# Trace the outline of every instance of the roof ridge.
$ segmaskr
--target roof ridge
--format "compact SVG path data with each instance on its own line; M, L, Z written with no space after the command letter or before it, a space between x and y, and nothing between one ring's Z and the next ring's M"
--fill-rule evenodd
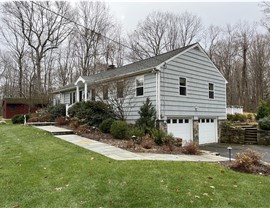
M197 44L197 42L186 46L185 46L169 51L165 52L161 54L159 54L155 56L153 56L140 60L124 65L120 67L117 67L116 69L127 66L133 64L140 63L138 62L146 61L150 59L156 59L154 58L159 57L167 54L172 53L179 50L185 50L190 47L195 46L193 45ZM160 60L160 61L164 62L161 60Z

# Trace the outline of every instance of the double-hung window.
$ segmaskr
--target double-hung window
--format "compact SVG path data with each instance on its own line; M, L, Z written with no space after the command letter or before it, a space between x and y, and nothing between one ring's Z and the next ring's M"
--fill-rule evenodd
M103 85L103 100L108 100L108 85Z
M180 95L185 96L187 95L187 82L186 78L180 77L179 80L179 89Z
M124 96L124 82L123 81L119 81L118 83L117 81L117 98L123 98Z
M75 103L76 99L76 93L75 92L71 92L70 95L70 103L68 104L72 104Z
M95 101L95 95L96 97L95 89L91 89L91 100L94 101Z
M143 96L144 94L144 76L138 76L140 77L136 77L135 87L136 91L136 96Z
M213 83L209 83L209 99L214 99L214 84Z

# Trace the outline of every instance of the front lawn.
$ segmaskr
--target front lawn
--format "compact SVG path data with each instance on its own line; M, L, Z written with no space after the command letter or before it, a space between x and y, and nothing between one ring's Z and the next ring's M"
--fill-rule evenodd
M118 207L237 207L269 207L270 195L270 178L266 177L237 173L216 164L184 162L142 161L115 161L81 148L60 140L47 133L31 127L7 124L0 127L0 207L73 207Z

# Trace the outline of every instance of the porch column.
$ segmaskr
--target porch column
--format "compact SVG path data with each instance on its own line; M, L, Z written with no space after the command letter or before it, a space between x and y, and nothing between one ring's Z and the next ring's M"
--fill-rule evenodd
M79 102L79 86L76 86L76 102Z
M87 101L87 84L86 82L84 88L85 94L84 92L85 97L84 100Z

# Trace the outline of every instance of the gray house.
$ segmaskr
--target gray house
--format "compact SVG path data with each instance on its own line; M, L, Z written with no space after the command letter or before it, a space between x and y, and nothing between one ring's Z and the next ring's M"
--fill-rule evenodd
M164 127L167 132L184 139L196 141L201 144L218 142L218 127L221 121L226 119L226 80L213 63L199 44L196 43L191 45L156 56L117 68L112 67L104 72L89 76L82 76L73 84L67 86L56 91L60 97L60 103L65 103L68 109L73 103L85 100L101 100L113 104L116 109L121 109L122 116L130 123L134 123L139 117L138 112L143 103L149 97L157 112L157 121Z

